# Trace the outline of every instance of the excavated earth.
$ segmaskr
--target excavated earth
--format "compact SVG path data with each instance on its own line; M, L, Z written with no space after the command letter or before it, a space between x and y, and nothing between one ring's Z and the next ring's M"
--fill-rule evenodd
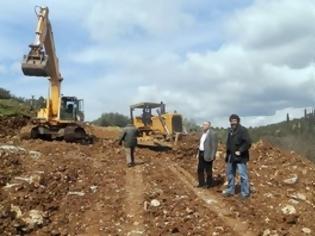
M0 119L0 235L211 235L259 235L263 236L274 235L315 235L315 165L294 152L281 150L264 141L254 144L251 150L251 159L249 165L252 195L249 200L241 200L238 194L230 198L223 198L221 192L225 188L224 149L222 144L214 165L215 186L209 189L195 188L196 180L196 161L195 157L198 140L197 135L185 136L178 147L171 151L161 151L137 148L136 155L137 166L127 169L123 151L116 141L120 130L93 127L95 134L99 139L94 145L83 145L60 142L47 142L39 140L23 140L18 136L19 129L27 122L20 118Z

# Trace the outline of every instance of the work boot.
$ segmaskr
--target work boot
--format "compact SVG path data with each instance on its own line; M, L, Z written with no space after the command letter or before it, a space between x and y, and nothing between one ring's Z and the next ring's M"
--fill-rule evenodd
M127 164L128 168L129 168L133 166L132 163L129 163Z
M223 191L223 196L226 197L230 197L234 195L234 194L231 193L226 190Z
M250 195L240 195L240 199L242 200L246 200L249 199Z
M202 188L206 185L202 184L199 184L194 187L198 188Z
M207 190L208 189L214 186L212 185L214 184L208 184L204 186Z

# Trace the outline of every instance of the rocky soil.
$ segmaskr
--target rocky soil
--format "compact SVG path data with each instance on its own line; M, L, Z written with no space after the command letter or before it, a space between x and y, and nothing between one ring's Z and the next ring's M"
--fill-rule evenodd
M24 140L19 137L18 131L27 122L12 119L0 119L0 235L213 235L259 235L263 236L274 235L315 235L315 165L293 152L281 150L272 146L267 141L261 141L252 147L249 166L250 172L252 196L247 200L241 200L238 195L228 198L223 198L221 192L225 188L224 147L220 145L220 150L214 166L215 186L209 189L198 189L194 187L196 179L196 165L195 152L198 139L196 135L186 136L175 150L162 152L146 149L136 149L137 165L132 168L126 168L124 153L115 140L119 133L117 129L94 128L99 139L94 145L83 145L60 142L47 142L39 140Z

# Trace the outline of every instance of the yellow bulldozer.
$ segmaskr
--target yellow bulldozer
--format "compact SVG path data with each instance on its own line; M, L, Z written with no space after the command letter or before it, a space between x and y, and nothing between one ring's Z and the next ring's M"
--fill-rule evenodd
M130 106L130 113L132 124L139 130L138 145L141 146L150 147L173 148L177 143L183 131L182 116L176 112L172 113L166 112L166 107L163 102L159 103L143 102ZM152 114L154 113L154 108L157 114Z
M25 76L35 76L48 77L50 87L49 88L49 94L46 103L46 107L39 110L36 118L32 119L32 123L31 127L28 127L31 138L39 138L47 140L63 140L70 142L91 143L93 140L92 136L87 133L87 129L84 122L83 100L73 96L61 96L61 83L63 79L59 70L59 65L56 53L52 28L49 18L49 9L46 7L35 7L35 11L38 19L35 35L35 41L30 46L30 50L28 54L24 56L22 63L22 70Z

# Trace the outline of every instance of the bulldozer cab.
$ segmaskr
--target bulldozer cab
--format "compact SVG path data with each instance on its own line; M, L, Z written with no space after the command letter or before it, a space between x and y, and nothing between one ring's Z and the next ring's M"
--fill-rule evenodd
M182 132L182 116L176 112L172 113L166 112L166 106L163 102L157 103L144 102L130 106L130 114L132 123L136 127L141 131L149 132L155 132L162 133L165 135L172 135L175 133ZM140 111L140 113L138 112L135 111Z
M84 121L83 101L82 99L79 99L75 97L63 96L61 99L60 119L62 120L75 121Z
M141 129L151 129L152 125L152 118L158 114L164 114L165 112L165 104L161 102L162 103L155 103L143 102L145 103L141 103L130 106L130 114L132 123L138 128ZM155 110L157 114L153 114ZM136 111L140 111L140 113L138 112Z
M152 123L151 119L152 115L152 111L150 107L147 106L143 108L142 117L142 121L145 127L146 126L150 126Z
M163 102L157 103L144 102L130 106L130 112L131 120L134 126L140 131L140 135L138 138L138 146L157 147L161 147L172 148L174 144L176 145L179 136L182 131L182 116L177 113L170 113L166 112L165 105Z

